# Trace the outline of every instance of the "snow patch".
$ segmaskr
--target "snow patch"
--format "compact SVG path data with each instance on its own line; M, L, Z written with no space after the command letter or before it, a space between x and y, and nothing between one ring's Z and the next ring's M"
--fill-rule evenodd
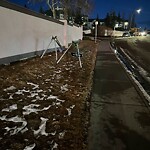
M8 112L12 112L13 110L17 110L17 104L12 104L14 105L9 106L9 108L6 108L2 109L2 113L3 111Z
M58 80L62 78L62 76L60 75L56 75L56 79Z
M150 106L150 96L149 95L144 89L138 80L136 80L136 77L135 79L134 74L131 74L133 73L129 70L128 69L125 65L123 61L116 55L121 64L124 66L125 70L129 73L131 77L139 88L143 94L144 96L147 100ZM145 71L143 71L144 73L145 75ZM149 78L146 79L149 80ZM139 65L138 67L140 68ZM127 54L126 53L126 55L127 55ZM131 58L130 57L130 59L131 59ZM133 62L134 62L134 61L133 60ZM136 65L137 65L137 64L136 63Z
M15 94L20 95L24 95L22 90L17 90L19 91L15 92Z
M41 123L38 130L33 130L34 132L35 137L36 136L40 134L43 135L48 136L48 133L45 132L46 128L46 123L48 119L46 118L41 117L40 120L41 118Z
M23 115L28 115L33 112L34 113L38 114L36 113L41 110L37 109L37 107L41 106L37 104L31 104L27 106L22 107L24 108L22 109L26 111L23 112Z
M10 101L11 100L13 99L13 95L15 94L11 94L9 97Z
M26 83L29 85L35 86L31 89L35 90L33 89L38 89L39 87L39 85L29 82Z
M136 81L136 79L130 71L128 71L130 75L134 81L141 91L146 99L148 100L150 106L150 97L147 92L146 92L142 86L139 82L137 79Z
M143 94L144 96L147 100L150 106L150 96L145 90L140 83L134 76L134 75L125 65L123 61L119 58L117 53L119 52L117 52L115 53L117 58L123 66L128 73L129 73L131 77L139 88ZM125 53L124 48L123 50L120 46L120 48L129 60L137 67L139 72L143 78L147 80L147 82L149 82L150 84L150 78L148 73L146 72L148 71L146 71L141 67L129 56ZM115 49L111 47L111 44L110 46L113 51L115 51Z
M52 150L57 149L58 148L58 144L56 143L55 142L52 148Z
M44 92L42 91L44 90L40 89L35 92L39 93Z
M51 106L50 104L48 107L44 107L41 111L48 110Z
M36 145L34 144L36 143L32 144L28 146L25 147L24 150L33 150L35 147Z
M120 48L129 60L137 67L139 72L143 78L145 78L150 84L150 78L148 72L145 70L134 61L130 56L125 53L124 48L123 50L120 46Z
M42 109L37 108L37 107L41 106L37 104L31 104L27 106L24 106L23 108L24 112L23 110L23 115L29 115L30 113L34 113L38 114L38 112L39 112L50 109L52 105L50 105L46 107L45 107Z
M71 112L72 110L75 106L76 105L72 105L72 106L69 107L71 108L66 108L68 112L68 116L69 116L73 113Z
M28 98L32 98L39 95L38 94L38 93L33 92L29 93L32 95L28 96Z
M66 131L62 131L64 132L59 133L59 139L63 139L65 135Z
M48 82L52 80L51 79L47 79L44 81Z
M68 85L66 84L62 86L61 87L62 94L63 93L68 91L68 87L67 89Z
M11 91L16 89L16 87L12 86L9 87L3 90L6 91Z
M56 135L56 131L50 133L49 134L53 136Z
M51 95L47 97L47 100L52 99L57 99L57 96L55 96Z
M1 117L0 116L0 120L5 121L19 123L20 123L21 121L22 125L21 127L17 127L17 126L9 128L10 127L5 127L6 131L6 135L9 131L10 133L10 135L15 135L21 131L26 127L27 123L25 120L26 119L23 119L17 116L10 118L6 118L7 116L6 115Z
M59 106L64 102L66 101L64 100L56 99L56 101L52 103L52 106Z
M54 72L57 74L61 73L61 70L59 70Z

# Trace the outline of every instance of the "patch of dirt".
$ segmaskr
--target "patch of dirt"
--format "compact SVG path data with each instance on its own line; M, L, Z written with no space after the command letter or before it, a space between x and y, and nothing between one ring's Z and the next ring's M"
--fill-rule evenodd
M55 52L50 53L45 55L43 58L37 57L19 62L13 63L7 66L0 66L0 129L0 147L4 150L8 149L15 150L37 149L38 150L68 150L72 149L77 150L86 149L87 144L86 142L88 121L89 99L92 83L92 77L95 64L97 49L97 45L93 41L83 40L79 45L80 50L83 55L81 59L83 68L80 68L78 58L71 55L71 52L77 51L72 48L70 49L59 64L56 64ZM58 55L59 59L62 54L59 51Z

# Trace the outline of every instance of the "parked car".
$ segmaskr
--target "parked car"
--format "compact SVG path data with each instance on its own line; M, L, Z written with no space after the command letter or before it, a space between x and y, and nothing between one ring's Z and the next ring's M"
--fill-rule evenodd
M147 34L147 36L150 36L150 31L148 31Z
M141 37L142 36L146 36L147 34L147 32L143 31L139 33Z
M131 36L129 32L125 32L125 34L124 32L122 36L125 37L130 37Z
M130 36L135 36L134 33L135 32L129 32L130 34Z

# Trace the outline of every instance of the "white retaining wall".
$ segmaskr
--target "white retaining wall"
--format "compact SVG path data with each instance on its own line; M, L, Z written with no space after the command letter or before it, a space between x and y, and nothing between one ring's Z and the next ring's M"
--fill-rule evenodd
M67 28L67 39L68 43L72 43L70 42L78 40L83 38L81 38L83 35L83 31L82 27L72 26L68 25Z
M67 25L67 22L52 21L35 16L24 13L14 10L0 6L0 59L9 57L19 55L30 53L36 53L45 49L48 45L52 37L53 36L57 36L58 39L62 45L67 47L68 44L72 42L72 40L77 40L82 39L82 27L73 26ZM54 48L54 41L50 46L49 48L52 49ZM25 8L20 8L23 9Z

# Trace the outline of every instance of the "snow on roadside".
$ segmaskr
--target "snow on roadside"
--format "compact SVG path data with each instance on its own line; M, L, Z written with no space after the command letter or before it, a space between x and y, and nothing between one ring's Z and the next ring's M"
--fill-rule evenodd
M150 106L150 96L148 94L141 85L135 78L131 73L131 76L134 81L138 86L147 100L148 100Z
M117 53L118 53L115 49L111 47L111 44L110 46L111 48L114 52L117 58L123 66L125 69L130 75L133 80L141 91L146 99L147 99L149 106L150 104L150 96L144 89L140 83L134 76L130 70L126 67L123 61L119 58ZM137 65L137 63L133 60L131 59L133 58L131 58L123 51L128 58L129 58L132 63L136 65L139 69L140 72L141 70L142 74L143 75L147 75L147 73L144 69ZM149 83L150 78L148 76L144 78L148 79L147 80ZM122 47L121 49L123 50Z
M143 77L149 82L150 82L150 78L147 71L145 70L134 61L130 56L125 53L124 49L120 47L120 48L126 56L130 61L131 62L138 68L139 72L142 76Z
M137 79L135 78L131 71L128 70L128 69L120 59L118 58L122 65L124 66L125 70L129 73L131 77L139 88L143 94L144 96L148 101L148 102L150 106L150 97L146 91L144 89Z

